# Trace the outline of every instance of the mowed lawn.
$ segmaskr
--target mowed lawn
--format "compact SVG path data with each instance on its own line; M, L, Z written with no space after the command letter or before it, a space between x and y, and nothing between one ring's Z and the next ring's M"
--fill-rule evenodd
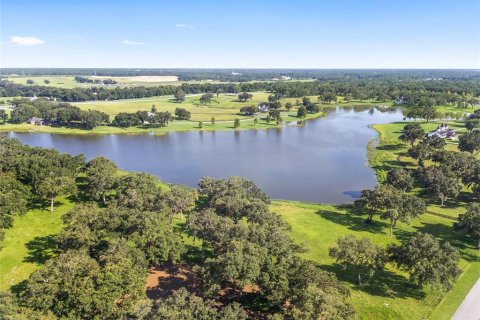
M351 290L351 302L359 314L360 319L449 319L480 275L480 263L478 251L474 247L476 242L453 231L453 220L426 214L412 221L410 225L399 223L393 237L389 236L388 223L382 221L377 218L374 224L365 224L365 217L352 214L348 208L329 205L282 201L275 201L270 209L281 215L292 227L292 237L307 248L307 252L303 254L304 257L317 263L320 268L336 273L338 278L346 284ZM328 249L333 246L338 238L349 234L353 234L359 237L367 237L377 244L383 247L390 243L409 238L416 231L427 232L432 234L442 241L446 240L461 250L462 256L461 266L463 274L451 292L446 295L432 290L421 291L408 281L408 275L398 270L391 265L387 265L386 270L375 275L360 288L356 283L356 273L352 270L344 270L336 264L328 254Z
M59 233L62 228L61 216L73 208L74 204L66 199L58 199L54 212L50 212L48 209L38 208L30 210L23 216L16 216L14 219L13 227L5 230L5 237L2 243L3 249L0 250L0 290L5 290L27 278L31 273L37 269L50 257L55 253L51 249L53 245L53 236Z
M191 113L191 121L210 121L213 116L216 121L231 120L238 117L243 118L248 118L240 115L240 108L246 106L255 106L262 102L268 101L268 97L272 93L262 92L252 92L253 98L246 101L239 102L237 95L227 94L215 95L211 102L204 105L199 101L201 94L187 95L185 101L180 103L174 100L173 96L165 96L136 99L117 100L107 101L95 101L74 103L75 105L84 110L92 109L101 111L113 116L121 112L125 112L150 111L154 104L159 112L170 112L173 116L176 108L183 108L187 110ZM294 103L296 99L290 98L279 100L284 104L288 101ZM312 101L316 102L317 97L312 97Z

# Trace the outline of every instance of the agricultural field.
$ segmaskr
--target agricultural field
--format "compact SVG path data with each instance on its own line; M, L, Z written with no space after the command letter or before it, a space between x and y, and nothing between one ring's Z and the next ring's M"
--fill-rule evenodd
M180 82L176 76L134 76L130 77L100 76L90 76L89 78L93 80L103 80L108 79L115 80L119 84L105 86L108 88L142 86L149 86L172 85L177 86L183 83L190 83L194 84L203 83L219 83L218 81L210 80ZM28 80L33 80L35 85L63 88L88 88L94 86L104 86L103 84L87 83L79 83L74 80L74 75L64 76L51 76L47 75L43 76L5 76L0 76L1 80L7 80L19 84L26 85ZM49 81L49 83L44 83L45 79Z

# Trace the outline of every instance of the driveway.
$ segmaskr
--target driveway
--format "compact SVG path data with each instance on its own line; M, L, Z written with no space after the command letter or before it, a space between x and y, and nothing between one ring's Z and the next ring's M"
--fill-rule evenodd
M480 278L474 286L470 291L460 306L457 310L451 320L480 320Z

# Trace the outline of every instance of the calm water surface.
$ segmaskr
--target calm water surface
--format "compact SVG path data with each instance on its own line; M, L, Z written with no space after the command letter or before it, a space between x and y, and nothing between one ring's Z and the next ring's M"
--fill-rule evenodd
M377 137L377 133L367 125L375 123L385 123L402 120L401 111L380 112L376 110L357 111L338 108L331 112L327 117L307 122L305 126L266 130L233 132L194 132L172 133L163 136L143 135L85 135L87 136L31 133L9 133L9 137L14 137L29 145L53 148L73 154L83 153L90 159L97 156L104 156L116 162L120 168L130 171L144 171L155 175L168 182L196 186L200 178L204 176L218 177L241 176L253 180L273 198L298 200L316 202L339 203L352 202L362 189L374 187L376 183L374 171L367 166L366 147L368 142Z

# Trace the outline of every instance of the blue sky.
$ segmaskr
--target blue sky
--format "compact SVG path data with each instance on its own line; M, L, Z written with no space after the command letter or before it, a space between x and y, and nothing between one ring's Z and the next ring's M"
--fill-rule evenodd
M136 67L289 68L480 68L480 0L366 0L362 1L342 0L209 1L99 0L0 0L0 67Z

